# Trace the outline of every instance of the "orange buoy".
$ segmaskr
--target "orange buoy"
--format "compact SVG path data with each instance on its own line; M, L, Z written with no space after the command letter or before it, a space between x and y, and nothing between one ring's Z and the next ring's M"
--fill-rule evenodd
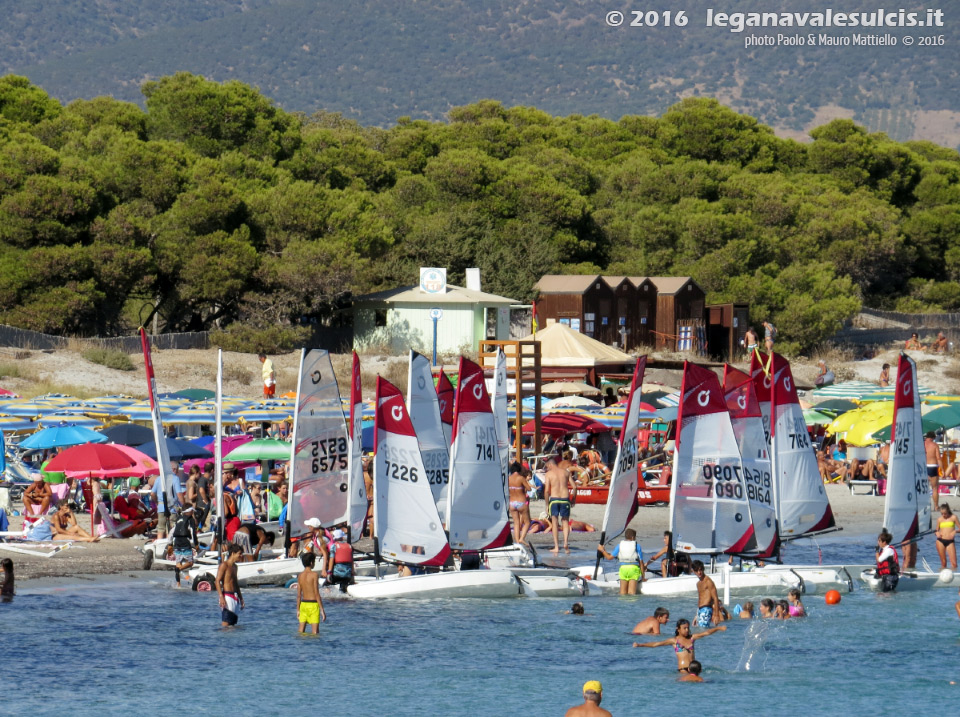
M825 600L826 604L831 605L839 604L841 601L841 595L839 591L833 589L826 592L825 596Z

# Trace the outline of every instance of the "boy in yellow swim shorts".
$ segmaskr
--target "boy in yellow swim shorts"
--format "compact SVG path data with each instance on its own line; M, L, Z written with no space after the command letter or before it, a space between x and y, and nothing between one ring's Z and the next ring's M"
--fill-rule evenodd
M603 544L598 545L598 552L608 560L619 559L619 568L618 575L620 583L620 594L626 594L633 595L637 594L638 585L643 579L642 567L643 563L642 554L642 549L636 539L636 531L632 529L627 529L624 534L624 539L616 547L612 553L608 552Z
M319 624L321 620L326 622L326 615L319 592L319 576L313 569L316 559L315 553L307 552L300 556L304 567L298 578L297 585L297 606L299 625L299 632L305 632L308 624L312 626L313 634L319 634Z

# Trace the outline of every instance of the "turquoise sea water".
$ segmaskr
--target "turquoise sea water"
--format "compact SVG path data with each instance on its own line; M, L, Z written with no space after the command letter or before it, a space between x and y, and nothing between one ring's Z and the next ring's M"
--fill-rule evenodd
M960 693L959 681L960 624L953 607L958 595L951 588L884 596L861 590L844 596L840 606L825 606L822 595L805 597L809 618L782 622L734 620L725 632L697 642L697 657L705 666L706 685L677 684L673 648L632 649L631 627L661 604L670 609L672 620L693 615L694 599L585 598L587 616L564 615L572 601L551 599L399 601L369 602L341 599L325 601L329 618L318 637L296 635L295 594L290 590L248 590L238 629L220 629L216 595L171 589L170 573L152 572L132 582L78 582L66 588L20 587L14 602L0 605L0 640L4 670L0 714L111 714L118 713L388 715L557 715L578 702L583 681L599 678L604 686L604 706L616 715L741 714L900 714ZM872 538L835 537L822 542L824 563L870 559ZM790 561L816 562L817 551L809 544L790 548ZM938 568L931 540L926 539L920 553ZM588 562L586 550L570 562Z

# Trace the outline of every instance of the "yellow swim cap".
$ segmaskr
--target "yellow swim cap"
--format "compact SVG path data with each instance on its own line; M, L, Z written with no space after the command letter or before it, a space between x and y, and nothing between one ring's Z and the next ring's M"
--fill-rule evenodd
M592 680L586 682L583 686L583 693L594 692L600 694L602 693L602 686L600 682L596 680Z

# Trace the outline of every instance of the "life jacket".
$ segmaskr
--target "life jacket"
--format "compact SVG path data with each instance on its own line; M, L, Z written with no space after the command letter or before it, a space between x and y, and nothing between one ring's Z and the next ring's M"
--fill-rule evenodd
M891 547L892 552L893 550L893 555L887 558L882 562L878 561L878 565L876 573L878 576L893 575L899 575L899 559L895 548Z
M351 545L344 541L337 541L334 546L333 555L335 564L352 563L353 559L353 550Z
M626 564L635 565L639 563L639 558L636 541L622 540L619 546L618 559L621 564Z
M182 516L177 520L171 533L171 537L176 538L191 538L191 533L190 520L186 516Z

